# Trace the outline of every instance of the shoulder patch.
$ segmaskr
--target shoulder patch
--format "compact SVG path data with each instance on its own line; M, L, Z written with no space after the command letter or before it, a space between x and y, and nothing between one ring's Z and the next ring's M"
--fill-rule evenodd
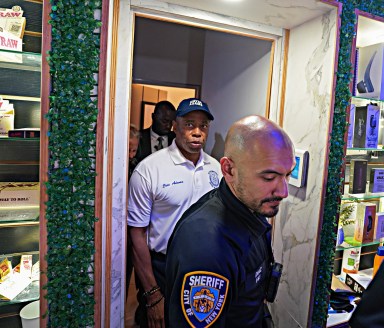
M218 175L216 171L210 170L208 173L210 181L210 183L213 188L217 188L219 185L219 181L220 183Z
M184 315L191 327L198 328L205 328L211 326L219 317L224 306L228 290L229 280L222 276L212 272L200 271L195 271L189 273L184 276L183 284L181 292L181 304Z

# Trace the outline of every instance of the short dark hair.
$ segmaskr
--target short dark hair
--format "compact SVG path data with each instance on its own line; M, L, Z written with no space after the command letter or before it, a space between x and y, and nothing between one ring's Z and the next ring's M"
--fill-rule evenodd
M165 107L166 108L171 111L176 112L176 109L172 103L168 101L164 100L159 102L155 105L154 114L158 114L157 113L160 109Z

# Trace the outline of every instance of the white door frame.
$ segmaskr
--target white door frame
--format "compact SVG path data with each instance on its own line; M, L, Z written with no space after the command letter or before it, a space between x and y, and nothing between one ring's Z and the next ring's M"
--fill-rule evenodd
M136 15L231 33L273 41L273 62L271 66L272 71L270 75L269 118L278 123L283 80L282 75L284 55L285 29L269 26L223 15L172 4L156 0L110 0L110 17L108 25L109 34L107 75L106 106L107 112L105 116L104 137L104 152L103 217L102 302L101 327L124 327L125 282L126 239L127 199L128 131L129 123L132 76L134 21Z

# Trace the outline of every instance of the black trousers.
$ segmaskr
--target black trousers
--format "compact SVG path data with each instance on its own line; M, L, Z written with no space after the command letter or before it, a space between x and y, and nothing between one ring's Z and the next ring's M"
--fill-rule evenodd
M160 288L163 295L165 294L166 282L165 275L166 257L164 254L151 251L151 261L154 275L158 285ZM142 285L136 279L136 283L139 290L138 293L138 298L139 304L136 315L140 318L140 328L148 328L146 305L146 300L143 296L144 291Z

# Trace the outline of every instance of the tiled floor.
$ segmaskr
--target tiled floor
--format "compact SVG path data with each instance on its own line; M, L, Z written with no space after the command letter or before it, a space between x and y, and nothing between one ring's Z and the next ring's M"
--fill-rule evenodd
M134 314L137 307L136 290L136 288L134 282L134 274L132 274L128 292L128 295L125 310L125 328L139 328L139 326L135 324L134 319Z

